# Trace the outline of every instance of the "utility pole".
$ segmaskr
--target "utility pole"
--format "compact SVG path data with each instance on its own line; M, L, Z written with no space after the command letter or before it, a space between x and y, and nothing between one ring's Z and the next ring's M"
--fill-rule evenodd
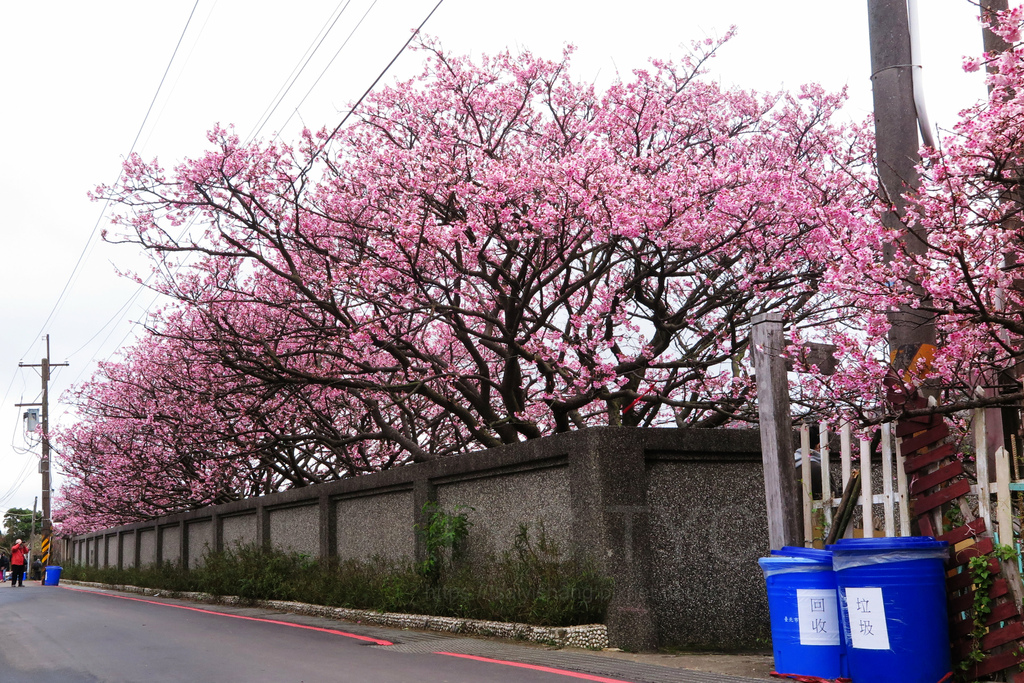
M997 13L1008 9L1008 4L1007 0L980 0L981 17L986 23L983 27L983 35L984 51L988 53L993 53L1004 52L1009 48L1009 44L1001 37L994 33L988 28L987 24Z
M920 182L915 166L919 163L918 119L913 87L913 70L907 0L868 0L868 12L878 174L882 189L893 209L882 215L882 222L887 227L901 232L903 248L914 254L921 255L927 251L927 244L917 230L905 222L905 189L916 189ZM909 362L920 349L922 344L935 345L935 331L931 314L905 306L889 314L890 328L889 336L890 348L896 358L902 357ZM894 253L892 246L885 255L890 260Z
M42 533L43 537L42 548L42 563L45 567L48 563L52 528L50 508L51 494L50 469L50 453L48 411L48 386L50 378L50 368L55 367L67 367L69 363L50 363L50 339L48 333L45 337L46 345L46 356L42 359L40 364L31 364L19 363L19 367L37 367L41 368L42 390L42 403L16 404L20 406L41 406L42 444L41 442L42 455L39 466L42 477Z

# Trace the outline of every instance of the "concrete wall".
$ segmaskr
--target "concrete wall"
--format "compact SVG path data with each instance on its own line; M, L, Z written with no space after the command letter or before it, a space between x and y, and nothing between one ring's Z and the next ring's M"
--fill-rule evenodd
M547 539L553 541L564 551L571 552L572 528L572 514L567 465L522 471L499 476L459 479L437 484L437 501L444 510L451 511L457 506L463 506L472 525L466 546L469 561L497 557L512 547L513 541L522 526L527 526L533 539L542 527Z
M614 594L606 619L613 645L636 650L656 647L727 648L763 645L770 635L763 578L756 561L768 552L765 502L758 433L753 430L699 430L596 428L523 443L193 511L71 538L70 556L94 566L127 566L171 562L196 567L206 552L252 542L327 559L421 560L425 554L422 540L414 531L426 502L435 501L448 512L465 505L472 524L467 547L471 558L497 556L509 549L521 525L529 526L534 539L539 528L567 555L587 559L614 581Z
M214 546L213 521L209 520L188 523L187 538L188 548L187 555L190 568L200 566L206 553L213 550Z
M139 566L145 566L157 563L156 539L157 536L156 527L152 528L142 528L137 531L139 538Z
M257 519L255 514L249 513L223 517L221 521L221 529L223 548L231 548L241 545L256 543L257 539Z
M335 506L337 544L336 553L339 560L358 560L370 558L379 558L386 561L399 562L413 560L416 552L415 536L410 533L416 522L413 493L411 489L405 491L397 491L375 495L364 495L338 500Z
M135 549L136 545L136 533L132 532L121 535L122 545L122 569L135 567L136 557Z
M319 508L315 505L305 505L274 510L269 511L270 537L274 546L282 550L298 552L313 557L319 557Z

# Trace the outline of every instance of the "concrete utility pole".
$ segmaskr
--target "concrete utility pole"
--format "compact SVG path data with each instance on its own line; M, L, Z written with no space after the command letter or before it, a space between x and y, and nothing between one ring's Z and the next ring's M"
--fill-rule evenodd
M927 247L920 234L904 222L905 209L904 190L920 185L915 166L920 162L917 112L914 100L909 20L906 0L868 0L868 11L878 173L882 187L894 209L884 214L881 220L886 227L903 231L905 247L914 254L925 254ZM921 344L935 345L935 333L932 315L907 307L889 314L890 326L889 340L892 351L906 354L907 359L912 358Z
M983 25L983 40L985 52L1002 52L1009 48L1008 43L1003 39L988 29L987 25ZM980 0L981 18L987 23L994 17L995 13L1007 10L1008 6L1007 0Z
M42 452L39 468L42 478L42 533L43 537L42 548L42 563L45 567L49 561L50 539L52 528L50 512L51 489L50 474L50 451L48 421L48 386L50 378L50 367L68 367L69 363L50 363L50 341L48 333L45 337L46 345L46 356L42 359L40 364L29 364L19 363L19 367L41 367L42 391L42 403L16 404L20 406L41 406L42 442L41 446Z

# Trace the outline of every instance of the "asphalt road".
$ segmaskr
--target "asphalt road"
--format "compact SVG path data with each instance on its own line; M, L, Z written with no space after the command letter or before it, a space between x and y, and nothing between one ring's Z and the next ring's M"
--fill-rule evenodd
M405 651L379 642L389 631L335 622L315 626L285 622L280 614L252 609L214 607L156 599L133 598L120 594L62 587L43 587L34 581L19 589L0 584L0 680L4 683L131 683L194 682L229 683L350 681L363 683L424 682L552 683L577 680L608 681L613 679L589 675L563 674L460 656Z

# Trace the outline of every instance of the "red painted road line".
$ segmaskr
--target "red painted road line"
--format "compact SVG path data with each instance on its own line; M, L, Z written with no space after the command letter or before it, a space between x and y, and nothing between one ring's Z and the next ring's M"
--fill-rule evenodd
M630 683L619 679L615 679L549 667L495 659L465 654L460 654L442 651L433 653L483 662L533 670L569 677L602 683Z
M107 593L71 588L67 586L59 586L66 590L145 603L155 605L180 609L219 616L280 625L296 628L334 634L350 638L369 642L383 646L391 646L392 642L333 629L322 628L282 621L231 614L198 608L141 599Z

